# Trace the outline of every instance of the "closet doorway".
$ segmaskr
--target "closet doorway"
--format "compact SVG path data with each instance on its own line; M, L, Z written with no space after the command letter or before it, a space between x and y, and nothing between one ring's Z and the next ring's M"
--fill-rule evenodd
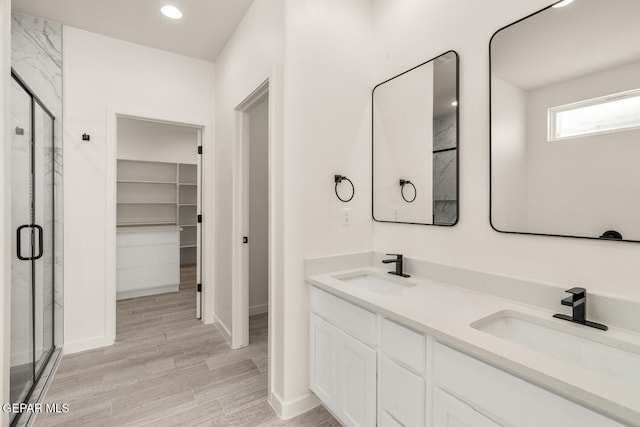
M178 328L181 321L187 322L202 316L201 262L202 148L202 130L196 127L136 118L117 117L116 224L116 341L126 341L144 336L144 332L166 323L174 323Z

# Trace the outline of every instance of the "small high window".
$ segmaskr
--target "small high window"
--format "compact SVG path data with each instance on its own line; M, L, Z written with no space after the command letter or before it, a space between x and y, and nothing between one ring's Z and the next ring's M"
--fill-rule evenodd
M548 141L555 141L575 137L610 132L640 128L640 88L629 91L561 106L548 109Z

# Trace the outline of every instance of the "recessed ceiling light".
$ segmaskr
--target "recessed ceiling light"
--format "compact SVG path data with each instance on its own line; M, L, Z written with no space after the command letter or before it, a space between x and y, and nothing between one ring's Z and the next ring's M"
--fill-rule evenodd
M170 5L166 5L161 8L161 12L167 17L173 19L181 19L183 16L182 12L179 9L174 6Z
M451 101L451 106L455 107L458 106L458 102L457 101L453 101L452 103Z
M572 3L575 0L563 0L557 3L552 6L554 8L560 8L568 5Z

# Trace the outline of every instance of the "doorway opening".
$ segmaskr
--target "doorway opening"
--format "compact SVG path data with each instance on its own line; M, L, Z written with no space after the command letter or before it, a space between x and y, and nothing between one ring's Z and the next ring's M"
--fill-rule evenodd
M231 345L234 349L264 341L268 346L269 328L269 299L271 284L270 228L271 224L269 213L271 204L270 197L271 187L270 166L270 127L269 80L263 83L236 108L236 163L237 169L234 188L234 230L233 312Z
M169 324L179 327L193 324L193 319L201 319L201 236L202 166L201 161L202 129L190 126L144 119L118 116L116 124L117 134L116 201L116 341L128 341L138 339L158 327Z

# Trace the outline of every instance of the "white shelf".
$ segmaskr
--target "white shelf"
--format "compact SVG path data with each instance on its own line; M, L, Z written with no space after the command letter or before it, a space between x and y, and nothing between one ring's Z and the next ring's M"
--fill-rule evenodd
M197 232L198 168L196 164L186 164L118 159L117 164L117 226L122 229L135 227L168 226L181 227L179 246L184 252L186 261L195 262L195 255L197 248Z
M117 202L118 205L175 205L175 202Z
M165 225L168 226L176 226L178 225L174 222L118 222L116 227L130 227L151 226Z
M118 179L117 182L120 183L124 183L145 184L171 184L175 185L177 181L162 181L142 180L126 180Z

